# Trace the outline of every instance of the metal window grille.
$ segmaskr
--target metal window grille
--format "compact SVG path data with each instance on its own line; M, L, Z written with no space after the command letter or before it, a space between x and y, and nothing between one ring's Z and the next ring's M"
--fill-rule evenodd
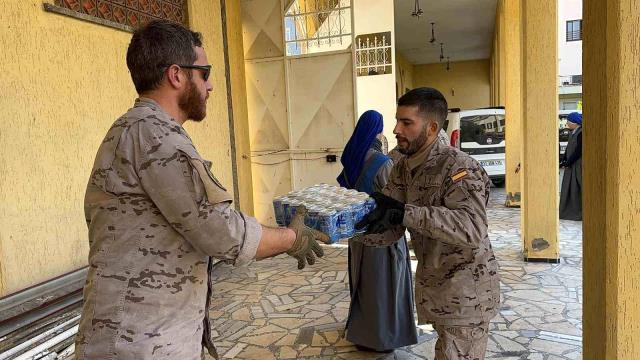
M286 12L284 17L286 52L287 56L293 56L305 54L348 49L351 44L352 18L351 14L352 10L351 0L306 0L301 7L299 2L295 1Z
M582 40L582 20L570 20L572 21L567 21L566 26L566 41L577 41Z
M384 33L378 33L361 35L356 38L356 68L357 76L363 76L389 74L392 72L392 45L390 40L391 34L389 31Z

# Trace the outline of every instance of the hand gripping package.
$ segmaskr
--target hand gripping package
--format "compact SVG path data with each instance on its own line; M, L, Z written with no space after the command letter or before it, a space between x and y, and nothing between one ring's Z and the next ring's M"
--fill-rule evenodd
M375 207L375 201L365 193L326 184L318 184L307 188L293 191L283 196L274 199L273 203L276 220L279 226L288 226L292 219L298 206L306 206L307 214L305 218L305 224L328 235L332 243L344 238L349 238L358 233L364 232L366 229L355 230L355 225Z

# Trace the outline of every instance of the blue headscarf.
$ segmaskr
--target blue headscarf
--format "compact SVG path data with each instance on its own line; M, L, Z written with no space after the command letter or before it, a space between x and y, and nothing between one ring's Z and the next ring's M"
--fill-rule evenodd
M360 116L353 133L346 145L341 158L341 162L344 168L342 172L338 177L337 180L342 187L353 188L359 177L363 167L366 154L371 147L378 134L382 132L383 128L383 116L378 111L370 110L365 112Z
M569 114L567 120L575 124L582 126L582 114L581 114L577 112L573 112Z

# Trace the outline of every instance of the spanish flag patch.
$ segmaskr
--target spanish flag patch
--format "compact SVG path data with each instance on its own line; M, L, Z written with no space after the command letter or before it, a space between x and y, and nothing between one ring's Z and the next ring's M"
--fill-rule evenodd
M451 177L451 178L454 184L455 183L459 181L468 176L468 174L467 170L463 170L459 172L452 176Z

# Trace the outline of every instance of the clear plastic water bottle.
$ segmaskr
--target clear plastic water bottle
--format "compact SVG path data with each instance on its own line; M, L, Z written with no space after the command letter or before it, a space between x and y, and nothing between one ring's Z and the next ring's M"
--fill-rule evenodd
M352 201L351 208L354 215L354 232L356 234L364 233L366 230L365 228L361 229L356 229L355 225L362 221L366 214L366 212L365 203L359 200L357 200L353 202Z
M368 214L376 208L376 203L374 199L370 197L368 197L365 202L366 213Z
M290 210L289 211L290 206L290 202L293 200L290 197L286 196L282 198L281 203L282 209L281 218L282 226L288 226L287 219L287 215Z
M284 205L284 201L288 200L289 199L285 196L281 196L274 199L273 202L274 212L276 221L279 227L280 226L285 226Z
M338 238L342 238L344 232L345 234L346 230L346 218L344 213L340 207L336 206L336 204L335 204L328 206L328 210L329 210L335 213L335 232L338 237Z
M326 234L329 238L331 243L335 243L341 238L340 234L338 230L338 216L337 212L333 209L329 208L325 208L318 212L318 220L317 224L318 230Z
M348 202L343 201L336 204L335 208L338 213L338 217L339 231L342 238L351 238L354 234L354 215L351 207Z
M317 230L318 228L318 219L320 210L321 209L314 205L309 205L307 208L307 214L304 221L306 226Z
M289 226L290 225L293 218L295 216L296 208L304 204L303 203L303 202L298 199L291 199L289 202L289 206L286 208L285 213L285 226Z

